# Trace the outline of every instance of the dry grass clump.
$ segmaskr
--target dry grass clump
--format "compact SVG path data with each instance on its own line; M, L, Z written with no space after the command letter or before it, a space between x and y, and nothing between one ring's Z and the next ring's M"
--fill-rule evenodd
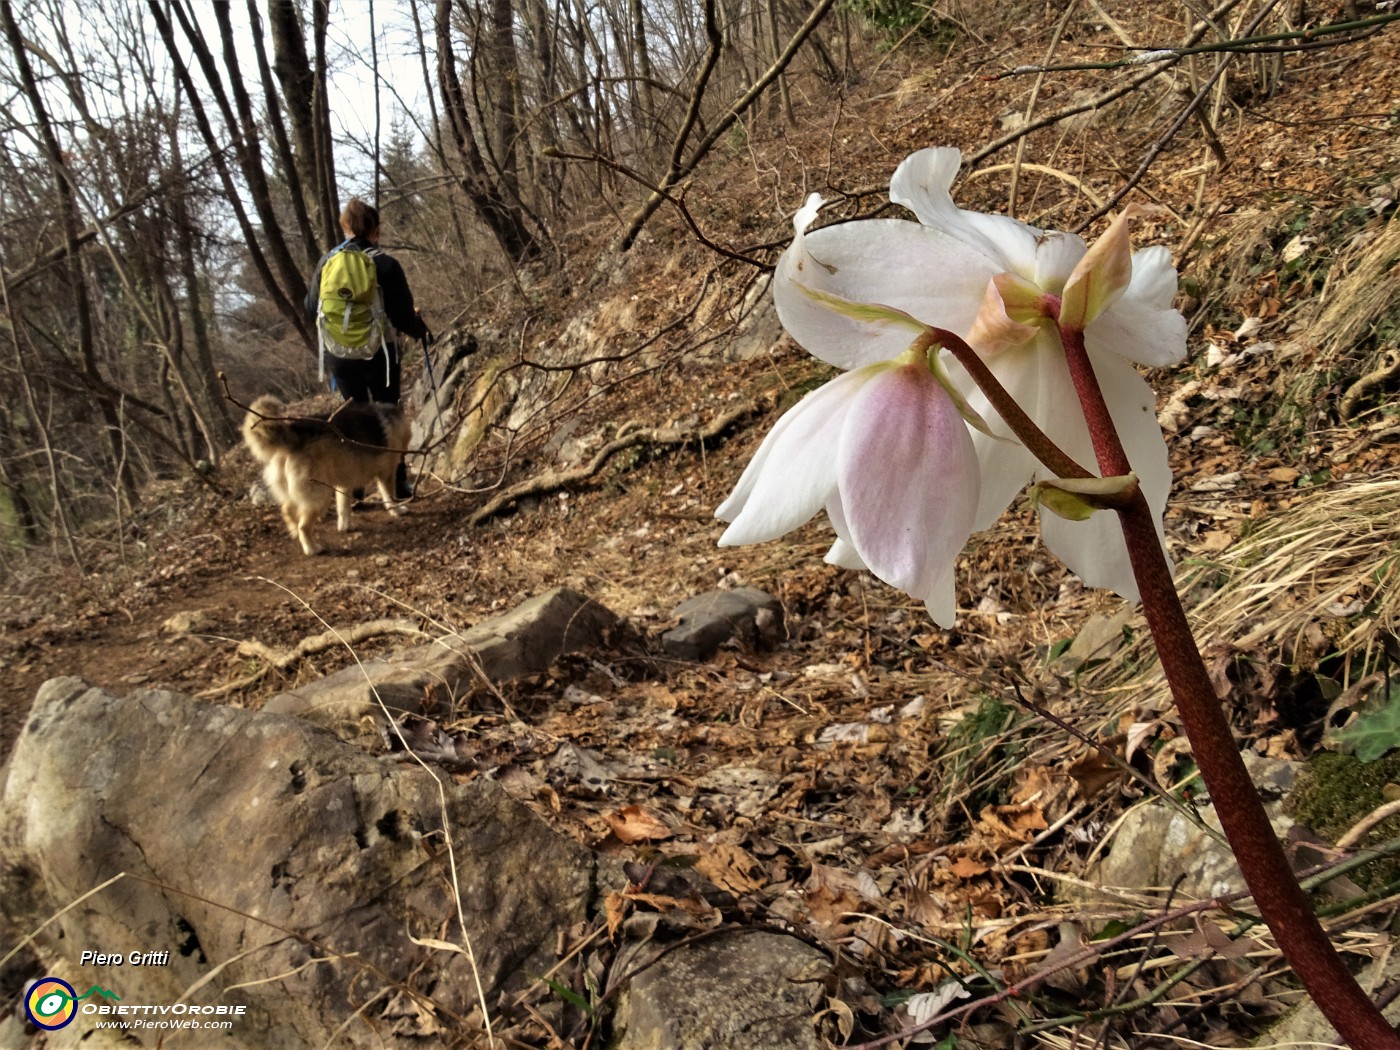
M1284 660L1298 664L1311 644L1305 639L1314 625L1322 627L1350 678L1357 669L1373 667L1384 639L1394 636L1400 613L1400 591L1394 586L1400 545L1400 472L1390 471L1378 479L1322 491L1278 514L1215 558L1184 567L1179 586L1189 595L1224 577L1217 589L1195 603L1192 616L1201 638L1226 641L1243 650L1277 649Z
M1186 561L1178 570L1177 583L1201 649L1221 648L1292 670L1310 670L1325 660L1328 672L1344 689L1382 664L1400 619L1400 589L1395 586L1400 568L1400 470L1392 470L1377 479L1323 490L1262 522L1222 553ZM1118 710L1163 711L1170 705L1167 685L1153 656L1151 639L1144 630L1110 662L1079 677L1081 687L1111 699Z
M1400 374L1400 357L1395 350L1400 337L1400 253L1400 223L1393 218L1372 237L1358 241L1330 270L1321 298L1325 305L1315 327L1321 347L1318 365L1324 369L1339 367L1347 374L1356 377L1346 391L1337 409L1344 420L1355 416L1370 396Z

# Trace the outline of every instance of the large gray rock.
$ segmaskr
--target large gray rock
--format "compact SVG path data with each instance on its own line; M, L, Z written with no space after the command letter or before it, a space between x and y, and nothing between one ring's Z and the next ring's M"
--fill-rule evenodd
M1245 886L1232 852L1223 841L1223 833L1213 805L1206 801L1197 808L1201 822L1192 819L1187 813L1158 803L1139 807L1124 816L1107 854L1087 871L1086 878L1100 885L1136 889L1177 885L1177 894L1188 899L1205 899L1242 890ZM1246 752L1244 761L1263 798L1276 834L1284 838L1294 821L1283 812L1283 798L1296 780L1298 763L1264 758Z
M1341 1045L1342 1041L1335 1028L1323 1017L1314 1000L1306 997L1254 1044L1264 1050L1275 1047L1331 1047ZM1372 961L1358 974L1358 982L1364 989L1379 989L1390 987L1395 980L1400 978L1400 959L1392 958ZM1400 1026L1400 1000L1394 1000L1386 1007L1383 1014L1392 1025Z
M42 926L36 945L47 963L63 966L79 993L93 984L114 991L124 1004L242 1006L231 1031L197 1045L296 1048L307 1046L422 1047L438 1028L471 1031L476 982L467 955L422 939L472 947L489 1006L553 965L559 931L587 918L596 861L483 778L461 786L420 766L372 757L303 720L201 704L169 692L143 691L120 698L64 677L43 685L12 756L0 801L0 941L10 944ZM169 952L159 964L131 965L130 952ZM149 1047L170 1032L138 1027L130 1035ZM84 951L121 954L120 965L83 960ZM81 1015L70 1033L94 1020Z
M794 938L772 932L732 931L667 952L653 965L639 971L621 997L614 1018L614 1050L817 1050L822 1044L812 1023L822 997L822 979L832 964L822 953ZM638 966L660 950L654 942L639 948L628 962Z
M355 725L366 714L383 714L377 698L394 714L408 712L442 719L456 713L457 699L483 680L500 681L545 670L562 654L603 645L620 621L600 603L562 586L527 601L507 614L484 621L466 632L348 667L337 673L269 699L263 709L266 713L299 715L333 726Z

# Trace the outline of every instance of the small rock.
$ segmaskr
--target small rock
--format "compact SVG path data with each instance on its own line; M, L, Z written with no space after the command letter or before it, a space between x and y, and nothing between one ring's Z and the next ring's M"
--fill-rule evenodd
M1229 848L1184 813L1159 804L1138 807L1125 817L1106 856L1090 868L1086 877L1097 884L1135 889L1172 886L1181 878L1177 893L1188 898L1205 899L1245 888L1235 859ZM1297 763L1246 753L1243 757L1252 778L1266 801L1266 809L1277 834L1284 837L1295 822L1283 813L1281 795L1296 777ZM1201 803L1198 812L1208 826L1219 833L1220 825L1213 806Z
M748 645L777 642L786 637L781 603L771 595L754 588L742 587L731 590L711 590L680 603L672 613L681 620L680 625L662 636L662 646L669 656L685 660L707 660L726 640L736 638Z
M205 610L190 610L175 613L166 619L162 624L162 631L180 634L207 630L211 623L211 618Z
M832 965L822 953L790 936L778 933L738 931L669 951L654 964L641 969L621 997L614 1021L614 1050L734 1050L754 1048L765 1050L816 1050L822 1045L812 1022L823 994L821 980ZM642 966L658 949L654 943L644 943L626 961L624 970Z
M487 620L464 632L382 658L369 660L270 699L262 709L268 713L297 715L319 721L340 731L355 726L366 713L382 718L381 703L391 711L439 717L452 714L456 700L484 675L496 682L546 670L559 655L601 646L619 624L618 618L603 606L581 594L561 586L525 602L512 611Z

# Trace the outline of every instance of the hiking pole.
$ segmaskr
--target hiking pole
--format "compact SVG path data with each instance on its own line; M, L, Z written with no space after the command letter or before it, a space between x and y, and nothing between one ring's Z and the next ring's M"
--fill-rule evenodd
M430 349L434 341L433 333L424 325L424 334L420 339L424 356L425 366L430 382L435 412L434 421L440 429L442 428L440 399L436 380L432 369ZM418 481L426 468L426 454L425 459L420 465L413 487L415 495ZM425 435L425 441L431 443L431 427Z
M433 334L425 327L425 333L421 340L425 361L425 365L433 395L435 411L435 420L441 427L441 409L438 388L432 368L430 349L435 340Z

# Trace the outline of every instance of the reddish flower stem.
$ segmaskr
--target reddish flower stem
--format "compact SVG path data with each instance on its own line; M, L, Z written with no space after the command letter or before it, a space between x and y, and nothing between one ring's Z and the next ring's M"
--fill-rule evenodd
M931 327L916 343L923 343L927 346L940 345L946 348L962 366L1019 440L1046 466L1061 478L1089 478L1095 476L1056 445L1038 426L1004 388L976 351L954 332Z
M1139 490L1126 508L1118 511L1146 618L1195 759L1249 890L1285 957L1322 1013L1354 1050L1400 1050L1400 1037L1356 982L1329 940L1293 873L1246 768L1199 653L1157 535L1152 512ZM1086 351L1082 332L1062 331L1062 342L1102 473L1121 476L1131 469Z

